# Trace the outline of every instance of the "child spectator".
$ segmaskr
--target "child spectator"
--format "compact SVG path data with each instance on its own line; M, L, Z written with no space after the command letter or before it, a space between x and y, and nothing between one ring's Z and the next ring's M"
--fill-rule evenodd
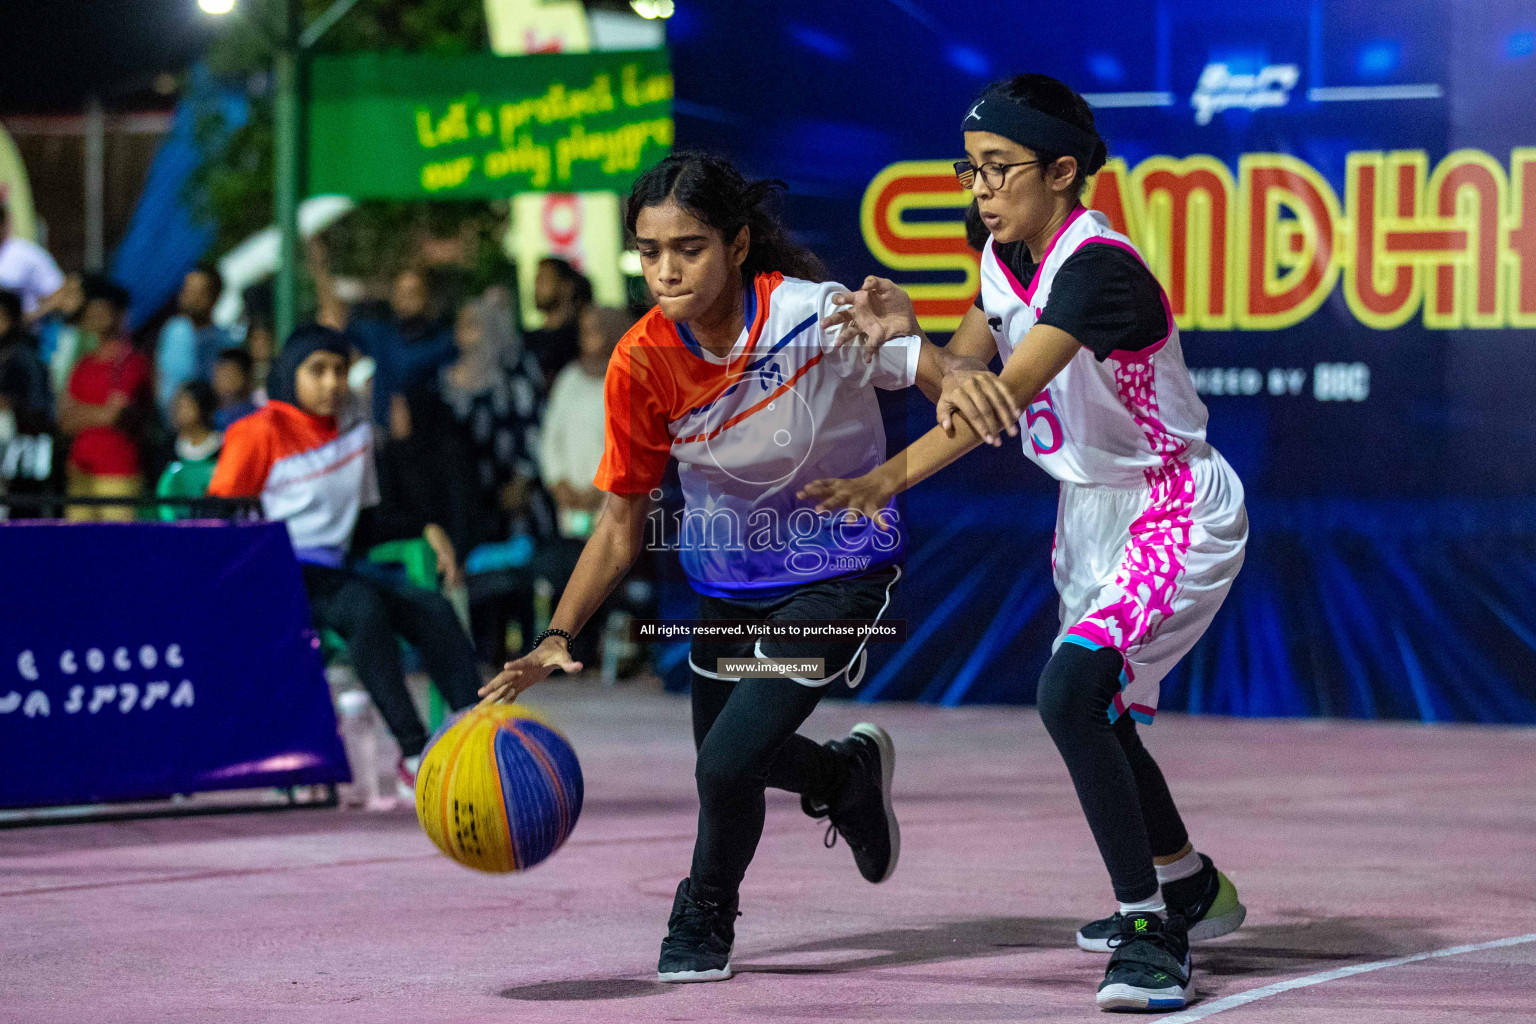
M67 466L67 494L72 497L136 499L142 492L143 484L140 455L136 435L148 412L152 367L148 358L134 349L122 326L130 301L129 292L105 277L91 276L83 283L85 302L81 317L81 329L101 340L95 351L81 360L71 374L59 415L60 430L75 437ZM106 506L69 506L65 517L73 521L132 521L132 507Z
M225 430L233 422L255 411L258 407L254 399L254 364L251 354L243 349L228 349L219 353L213 367L212 378L212 391L216 398L217 407L213 414L213 423L218 430Z
M278 355L267 383L269 402L231 426L208 492L219 497L260 497L267 519L285 521L301 565L316 627L332 629L344 638L355 670L400 745L399 786L402 796L413 794L416 773L427 736L405 684L397 637L403 636L419 651L428 673L453 710L475 704L480 680L472 644L443 595L390 579L348 556L362 512L379 501L371 425L351 399L346 378L352 345L346 335L314 323L296 329ZM449 586L461 585L457 556L444 530L431 523L421 533L437 554L439 572Z
M179 388L171 404L171 422L176 431L175 458L160 477L156 491L159 498L199 498L205 495L214 472L224 437L213 425L218 400L212 387L204 381L188 381ZM187 509L162 505L159 510L160 519L170 521L185 517Z

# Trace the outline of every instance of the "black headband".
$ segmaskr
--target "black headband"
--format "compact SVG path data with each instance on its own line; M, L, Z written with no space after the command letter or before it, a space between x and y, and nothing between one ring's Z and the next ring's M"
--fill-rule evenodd
M1075 157L1082 171L1088 174L1096 149L1102 144L1098 136L1038 110L1026 107L1000 94L987 93L974 103L963 120L962 131L983 131L998 134L1034 151Z

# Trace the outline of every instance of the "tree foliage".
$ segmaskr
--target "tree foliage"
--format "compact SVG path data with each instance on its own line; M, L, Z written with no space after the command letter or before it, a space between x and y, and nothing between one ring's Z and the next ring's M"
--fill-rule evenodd
M199 171L193 184L207 214L218 223L216 247L221 253L272 222L274 173L273 68L281 34L284 0L239 0L236 14L206 57L211 72L221 80L243 85L250 98L251 113L246 125L236 129ZM508 214L506 202L366 202L328 234L337 271L362 276L387 273L416 258L421 237L462 238L471 254L480 282L505 270L496 240ZM319 43L312 54L370 51L396 51L457 54L486 49L487 31L482 0L361 0ZM332 0L300 0L304 24L310 24L330 6ZM206 139L225 135L215 111L198 119Z

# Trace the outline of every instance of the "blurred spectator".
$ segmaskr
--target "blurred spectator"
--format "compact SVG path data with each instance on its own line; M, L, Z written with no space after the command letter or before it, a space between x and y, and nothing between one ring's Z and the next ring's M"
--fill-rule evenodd
M205 495L214 472L224 436L213 426L217 398L212 387L206 382L194 380L185 383L179 388L171 403L171 423L176 432L175 457L158 480L156 495L161 498L197 498ZM186 516L185 510L163 505L159 510L161 520L170 521Z
M583 540L591 531L594 517L601 506L604 494L592 486L604 449L603 389L608 360L620 339L633 322L627 311L595 306L584 309L579 318L579 359L562 370L552 389L543 428L539 460L542 480L557 503L560 536Z
M37 335L37 355L45 365L51 365L63 335L69 334L68 346L71 353L78 348L78 334L75 324L86 301L80 286L81 279L79 273L71 273L52 295L38 303L32 315L32 329ZM54 374L54 392L63 391L69 382L69 370L74 370L74 365L69 365L63 372Z
M405 684L397 636L404 636L421 654L426 670L453 710L475 704L480 681L472 646L448 601L440 594L390 579L368 564L349 557L362 511L377 501L371 426L357 411L348 394L347 375L350 341L338 332L318 324L297 328L276 359L268 383L269 403L231 426L208 493L223 497L260 497L267 518L285 521L300 561L316 627L332 629L346 641L352 665L402 748L399 776L402 792L411 792L427 736ZM447 586L460 584L455 550L442 530L430 523L421 534L434 549Z
M141 458L136 437L149 412L152 367L147 357L134 350L122 326L131 299L127 291L107 278L91 276L84 283L85 304L80 319L81 330L100 339L99 346L76 365L60 408L60 430L75 437L67 467L67 493L72 497L137 498L142 492ZM77 521L129 521L134 517L132 508L109 506L70 506L66 518Z
M61 287L38 307L35 321L40 341L39 355L48 366L54 394L61 396L66 391L70 375L80 359L94 351L99 340L93 335L86 335L78 325L85 303L84 280L81 274L69 274Z
M593 294L591 282L567 261L557 257L545 257L540 263L535 277L534 292L535 306L545 319L541 329L528 332L527 346L542 368L547 386L551 384L562 369L576 358L579 352L578 321L581 312L592 304Z
M429 522L442 524L457 551L467 552L495 532L476 483L474 463L467 441L448 408L434 391L417 387L408 397L398 396L390 437L378 447L377 460L380 501L373 517L379 533L377 541L419 533Z
M15 292L0 290L0 445L17 435L39 435L49 432L52 426L53 398L47 371L38 355L36 338L27 331L20 296Z
M160 408L169 418L171 404L183 383L190 380L210 381L214 363L220 353L237 343L229 331L212 322L213 310L223 291L223 278L212 264L200 264L185 275L177 300L178 314L167 320L160 332L156 351L157 399Z
M243 349L228 349L218 355L212 371L212 391L216 397L217 407L213 415L214 426L220 430L227 429L231 423L255 411L258 407L254 399L254 364L251 354Z
M434 307L432 294L425 272L412 268L400 271L392 281L387 314L377 317L354 316L338 295L323 242L313 238L309 248L309 262L319 301L318 322L345 332L355 349L376 363L372 378L371 415L376 426L387 427L389 440L403 440L411 435L409 401L423 393L435 393L438 370L457 356L452 328Z
M12 236L10 230L10 214L4 196L0 194L0 288L17 293L21 299L24 314L30 317L41 302L56 292L64 283L64 276L49 253L41 246L29 240Z
M276 352L271 320L265 316L253 315L248 318L245 347L252 360L253 401L259 406L266 402L265 384Z
M577 317L578 358L561 371L552 389L542 428L539 461L542 483L557 503L558 536L536 548L529 569L531 577L551 584L554 601L564 588L593 529L605 495L592 486L604 449L603 391L607 365L612 352L635 319L625 310L589 306ZM600 654L600 629L588 627L571 645L575 658L594 665ZM592 624L605 622L610 611L627 603L623 588L612 595L592 618Z
M459 357L440 372L440 394L467 438L474 465L475 481L490 507L506 515L527 508L530 487L537 476L536 462L545 389L540 365L525 348L517 330L508 295L494 289L459 311L454 334ZM504 539L508 529L501 528L497 539Z

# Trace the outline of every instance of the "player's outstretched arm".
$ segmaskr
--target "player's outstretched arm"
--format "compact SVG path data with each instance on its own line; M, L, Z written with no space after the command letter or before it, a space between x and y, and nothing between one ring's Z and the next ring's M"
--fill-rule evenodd
M955 415L960 416L989 443L999 446L1003 434L1018 435L1017 423L1030 403L1076 354L1081 346L1072 335L1053 326L1036 324L1014 351L1000 374L962 370L946 375L936 412L940 428L948 434L953 432Z
M870 275L858 290L835 293L829 298L835 310L820 321L822 330L838 330L836 346L862 345L862 353L866 362L873 360L880 347L895 338L915 336L924 342L928 340L918 321L910 298L905 291L890 280Z
M891 280L870 275L858 291L834 293L830 300L835 310L820 322L823 330L837 329L837 346L860 345L866 361L873 359L881 346L898 337L917 337L921 346L915 384L931 400L938 403L947 375L961 374L976 377L971 389L979 401L991 402L999 419L1014 411L1013 418L991 432L1017 434L1014 424L1022 413L1012 409L1000 387L994 386L996 378L986 371L997 350L983 311L973 306L967 312L946 346L933 345L919 324L910 296Z
M626 495L608 494L592 535L587 541L549 625L575 636L621 581L642 550L645 519L652 501L647 494ZM566 638L553 634L527 655L506 664L502 672L480 689L483 704L499 701L513 701L523 691L548 677L553 671L576 672L583 666L571 658Z
M984 437L970 424L958 395L953 400L941 397L939 409L941 424L923 435L909 447L869 473L854 479L823 479L814 481L797 493L800 498L817 501L817 512L847 509L872 519L879 526L886 527L879 514L895 494L905 491L955 461L981 443ZM1080 347L1074 336L1049 325L1037 325L1014 352L998 378L1015 406L1023 408L1071 361Z

